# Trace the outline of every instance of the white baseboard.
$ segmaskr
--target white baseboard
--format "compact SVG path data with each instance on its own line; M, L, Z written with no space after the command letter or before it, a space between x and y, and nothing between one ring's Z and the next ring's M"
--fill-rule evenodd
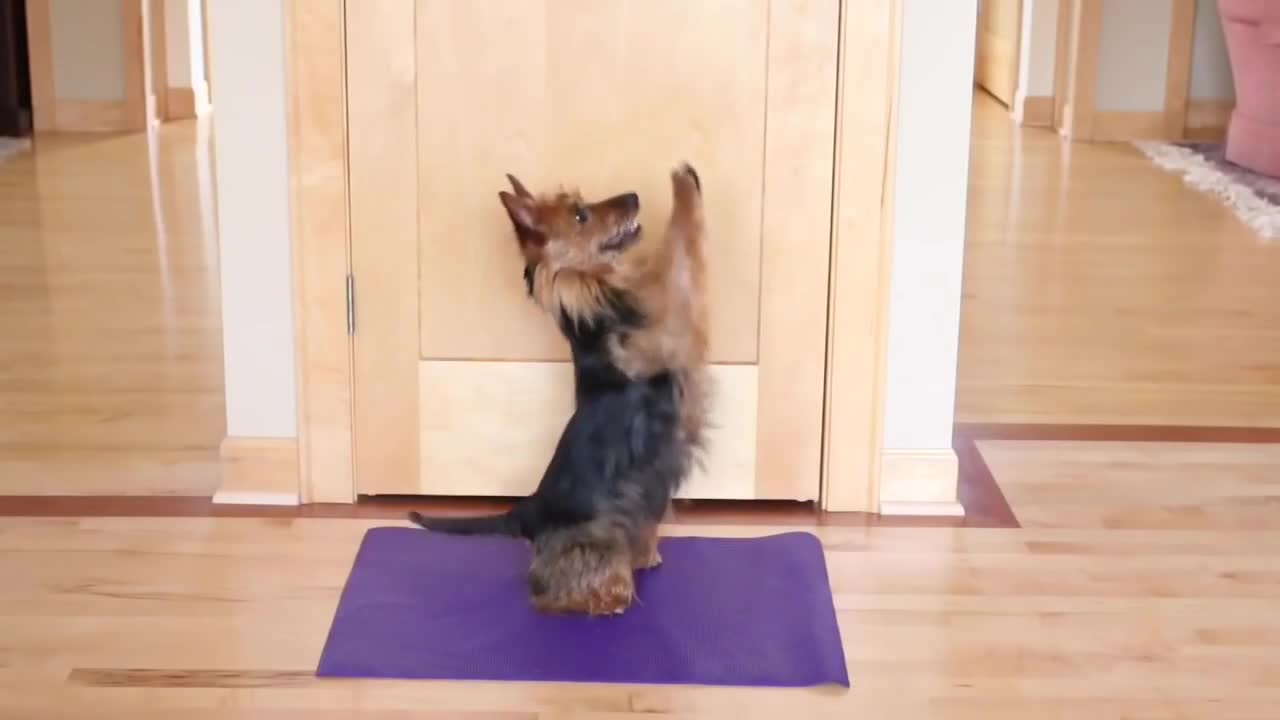
M300 503L299 484L299 464L296 439L225 437L220 448L222 479L218 490L213 497L213 503L242 504L295 505Z
M951 448L932 449L886 449L881 453L880 498L880 513L899 515L930 515L963 516L963 508L957 500L958 458Z

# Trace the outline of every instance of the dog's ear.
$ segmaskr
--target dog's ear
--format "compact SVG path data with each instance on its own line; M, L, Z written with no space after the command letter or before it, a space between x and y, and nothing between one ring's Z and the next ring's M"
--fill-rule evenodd
M532 202L527 198L517 196L505 191L499 191L499 197L513 225L516 235L521 247L540 247L546 243L545 235L537 225L536 218Z
M509 173L505 175L518 197L526 199L531 199L532 195L518 179L512 174Z
M518 232L522 230L537 231L537 221L533 204L528 198L520 197L505 191L500 191L498 195L511 221Z

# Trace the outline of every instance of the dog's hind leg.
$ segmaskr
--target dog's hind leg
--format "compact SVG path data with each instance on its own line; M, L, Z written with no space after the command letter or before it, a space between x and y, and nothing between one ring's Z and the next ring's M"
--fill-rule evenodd
M571 527L552 531L538 538L534 546L534 559L529 572L529 586L533 605L542 612L599 615L619 614L629 608L635 597L634 575L631 546L624 527L604 518Z
M633 564L636 569L650 569L658 567L662 562L662 558L658 548L659 540L658 527L655 525L646 532L639 547L635 548L633 555Z

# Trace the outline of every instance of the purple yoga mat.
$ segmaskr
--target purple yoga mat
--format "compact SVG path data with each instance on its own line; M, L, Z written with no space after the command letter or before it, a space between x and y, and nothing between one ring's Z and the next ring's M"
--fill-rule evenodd
M609 617L551 616L536 613L529 604L525 580L531 551L525 542L507 538L450 536L413 528L382 527L366 533L343 593L317 670L319 676L372 678L595 682L770 686L850 685L821 545L813 534L796 532L757 538L670 537L661 539L662 566L637 573L637 603L623 615Z

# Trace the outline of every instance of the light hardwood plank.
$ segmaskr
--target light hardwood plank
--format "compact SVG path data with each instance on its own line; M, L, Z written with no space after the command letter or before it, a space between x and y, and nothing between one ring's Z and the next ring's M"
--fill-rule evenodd
M210 495L217 486L217 448L225 432L220 307L208 126L189 121L164 125L152 136L41 136L31 152L17 155L0 164L0 316L5 317L5 338L0 344L0 494L109 494Z
M0 715L26 717L385 718L412 711L426 717L874 717L950 719L1042 717L1047 706L1060 718L1266 718L1280 701L1280 623L1274 611L1280 584L1274 561L1280 542L1277 522L1265 528L1205 531L1155 523L1129 530L1089 527L1004 530L922 528L698 525L668 526L668 534L747 536L796 529L812 530L824 545L853 688L780 690L710 687L320 680L311 675L360 538L378 520L108 518L0 518L0 570L8 581L0 599ZM1189 489L1215 481L1242 489L1244 478L1274 466L1274 457L1261 455L1186 474L1177 480ZM1157 453L1128 461L1158 475L1164 468ZM1268 489L1255 485L1239 502L1267 506ZM1053 471L1060 456L1042 456L1041 470Z
M1016 127L992 99L975 96L974 144L971 165L957 397L957 421L1266 426L1280 426L1280 261L1280 245L1264 243L1215 198L1187 187L1179 178L1154 166L1133 148L1124 145L1066 144L1049 131Z
M1175 529L1229 532L1280 531L1280 445L1021 441L981 441L979 445L993 474L1024 527L1120 529L1128 530Z

